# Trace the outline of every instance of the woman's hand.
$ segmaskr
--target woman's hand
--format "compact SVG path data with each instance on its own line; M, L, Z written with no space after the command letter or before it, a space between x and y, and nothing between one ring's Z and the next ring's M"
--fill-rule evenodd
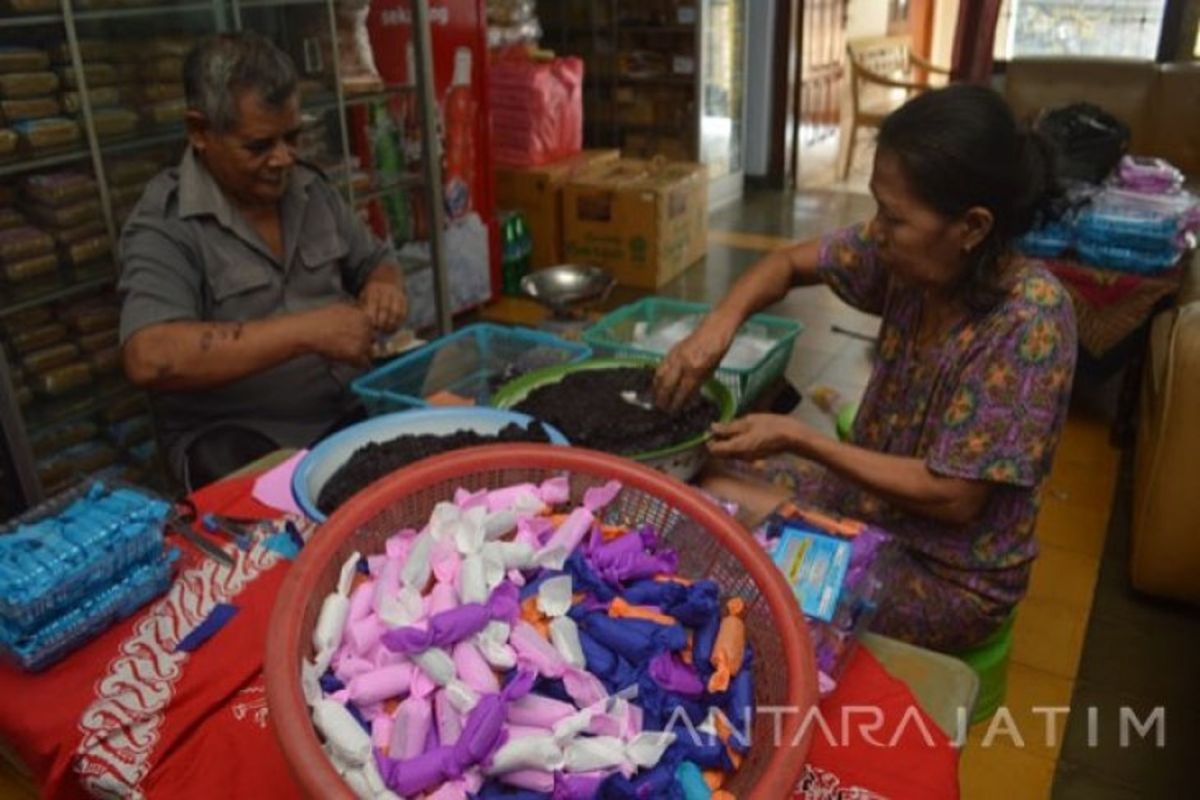
M713 436L708 445L710 452L717 456L751 461L785 452L790 452L807 457L811 449L811 443L820 435L807 424L789 416L772 414L752 414L728 423L715 423L712 427Z
M712 374L728 349L739 323L729 325L710 314L695 331L672 347L657 369L654 377L653 394L655 405L664 410L677 412Z

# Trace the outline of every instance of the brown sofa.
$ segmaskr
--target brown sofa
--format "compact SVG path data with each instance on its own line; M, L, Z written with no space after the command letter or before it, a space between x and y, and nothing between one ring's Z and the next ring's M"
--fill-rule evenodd
M1131 561L1131 579L1137 590L1200 604L1200 491L1196 490L1200 467L1200 258L1197 254L1188 265L1176 306L1156 316L1152 323L1138 409ZM1005 80L1005 94L1018 116L1029 117L1041 109L1079 101L1094 102L1131 126L1133 152L1165 158L1188 174L1192 185L1200 184L1200 63L1158 65L1150 62L1105 59L1030 58L1011 61Z
M1088 58L1017 58L1009 63L1004 79L1004 93L1018 117L1029 118L1042 109L1078 102L1090 102L1108 111L1131 127L1133 152L1165 158L1194 178L1200 179L1200 79L1200 62L1160 64L1138 60Z

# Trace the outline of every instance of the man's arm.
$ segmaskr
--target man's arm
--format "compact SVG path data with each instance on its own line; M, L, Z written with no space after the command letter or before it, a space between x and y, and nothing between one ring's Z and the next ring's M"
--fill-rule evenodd
M298 356L314 352L335 360L364 365L368 364L372 337L370 323L362 309L346 304L336 304L316 310L245 322L169 321L148 326L132 334L123 347L124 369L129 380L139 387L164 391L192 391L214 388L265 370Z

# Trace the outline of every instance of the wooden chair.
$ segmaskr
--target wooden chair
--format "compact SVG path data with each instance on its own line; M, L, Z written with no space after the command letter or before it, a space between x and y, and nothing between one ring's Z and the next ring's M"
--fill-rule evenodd
M930 80L933 75L949 76L951 71L934 65L912 52L910 38L906 36L860 38L848 41L846 47L848 72L847 89L842 115L842 134L840 138L838 168L842 181L847 178L852 164L858 129L862 127L878 128L884 118L916 93L936 86Z

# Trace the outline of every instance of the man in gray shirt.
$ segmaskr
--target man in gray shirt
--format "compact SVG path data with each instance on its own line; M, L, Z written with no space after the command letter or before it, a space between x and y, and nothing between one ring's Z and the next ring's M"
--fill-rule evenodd
M374 336L396 330L407 310L400 269L389 245L378 243L317 169L297 161L294 151L301 124L295 67L269 40L253 34L219 35L196 47L184 64L189 145L179 165L152 179L123 230L120 245L121 338L125 371L131 382L152 391L162 446L174 474L190 488L200 486L273 449L305 446L354 416L357 406L348 385L368 364Z

